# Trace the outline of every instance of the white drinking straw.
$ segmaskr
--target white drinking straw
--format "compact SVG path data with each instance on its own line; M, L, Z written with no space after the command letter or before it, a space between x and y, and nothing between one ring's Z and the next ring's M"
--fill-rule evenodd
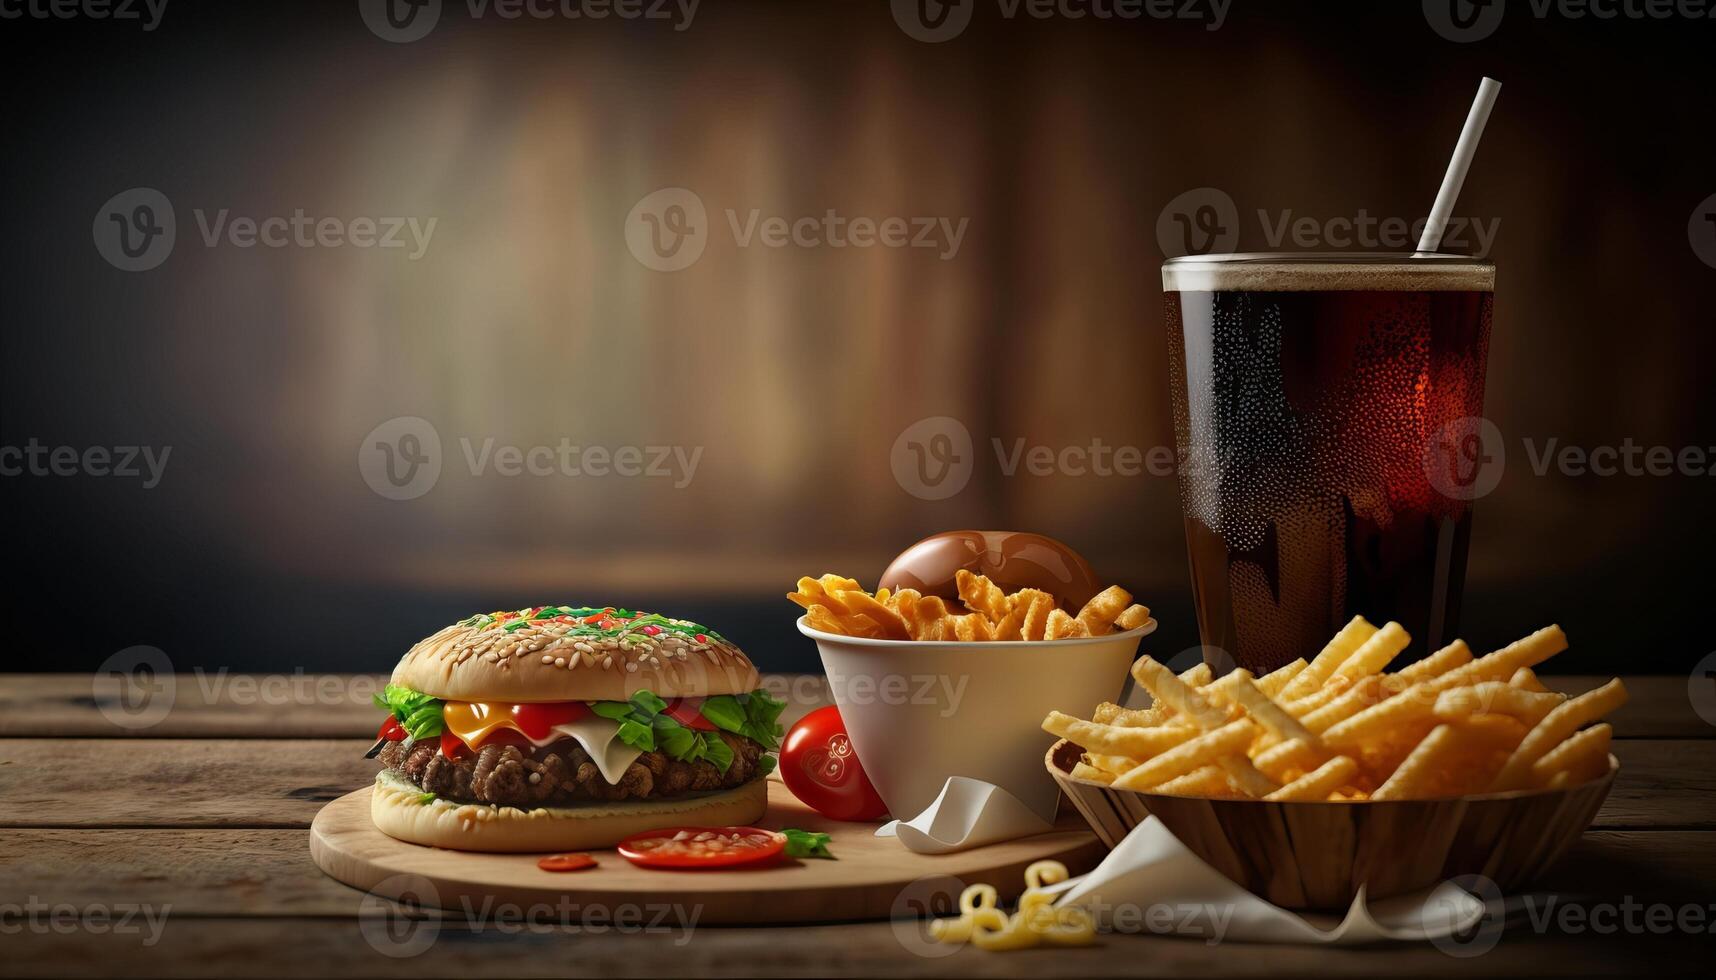
M1434 253L1438 249L1445 229L1465 180L1489 116L1501 87L1500 81L1484 76L1466 120L1444 178L1418 245L1418 253Z

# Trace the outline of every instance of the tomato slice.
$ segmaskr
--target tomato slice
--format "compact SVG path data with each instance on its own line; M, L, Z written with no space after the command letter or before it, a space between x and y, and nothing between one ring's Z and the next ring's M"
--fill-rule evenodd
M784 834L748 826L729 827L670 827L643 832L624 839L617 846L618 853L637 866L650 868L687 870L763 866L776 863L784 852L786 840Z
M471 751L459 737L450 732L444 731L440 737L440 754L446 758L456 760L463 754L467 754Z
M703 698L681 698L667 702L667 706L662 712L686 727L702 731L716 731L717 727L700 713L700 708Z
M397 741L405 740L408 734L394 717L390 716L386 718L376 736L378 740Z
M556 702L549 703L514 704L511 709L512 720L527 737L536 740L547 739L555 726L573 722L589 716L591 711L585 702Z
M538 860L537 865L541 870L552 872L566 872L577 871L597 867L597 863L593 857L587 853L563 853L543 857Z

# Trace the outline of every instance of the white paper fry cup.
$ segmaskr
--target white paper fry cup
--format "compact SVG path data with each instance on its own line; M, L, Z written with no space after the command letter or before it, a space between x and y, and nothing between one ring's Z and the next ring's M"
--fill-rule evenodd
M1041 764L1045 747L1054 739L1040 727L1050 710L1084 714L1099 702L1118 698L1141 639L1157 628L1154 619L1137 629L1105 636L1045 641L941 642L868 639L828 633L808 627L801 616L797 627L817 644L834 697L860 764L894 817L908 820L932 804L951 775L980 779L1006 789L1046 819L1053 819L1060 789Z

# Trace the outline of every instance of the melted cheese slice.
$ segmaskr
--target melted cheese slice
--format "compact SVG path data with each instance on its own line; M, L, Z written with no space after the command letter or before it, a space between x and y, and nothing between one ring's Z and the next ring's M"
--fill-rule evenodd
M446 702L443 711L444 727L474 750L496 731L511 730L526 738L539 748L564 737L573 738L581 744L610 786L616 783L643 751L617 739L620 722L594 715L552 728L548 736L540 739L531 738L522 731L511 717L511 705L491 702Z
M581 720L557 726L552 730L556 733L576 739L587 751L609 785L616 784L632 763L642 755L643 751L618 739L619 721L592 715Z

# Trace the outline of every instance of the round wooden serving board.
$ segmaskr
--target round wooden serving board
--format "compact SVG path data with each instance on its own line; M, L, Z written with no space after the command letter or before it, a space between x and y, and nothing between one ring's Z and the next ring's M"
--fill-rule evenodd
M909 852L895 839L874 837L877 824L833 821L803 806L776 777L769 780L770 809L759 825L770 829L793 828L831 833L834 860L788 860L772 867L750 870L670 871L637 868L611 850L591 851L600 867L578 872L550 873L536 867L537 856L460 852L405 843L382 834L370 820L370 786L328 803L315 817L310 830L311 857L323 871L344 883L391 900L406 896L419 903L467 913L502 902L519 906L572 904L590 910L670 904L697 911L699 924L747 924L907 918L954 913L958 894L969 884L988 883L1007 901L1022 893L1024 868L1036 860L1058 859L1075 875L1092 869L1106 850L1076 813L1064 809L1053 832L945 855L922 855Z

